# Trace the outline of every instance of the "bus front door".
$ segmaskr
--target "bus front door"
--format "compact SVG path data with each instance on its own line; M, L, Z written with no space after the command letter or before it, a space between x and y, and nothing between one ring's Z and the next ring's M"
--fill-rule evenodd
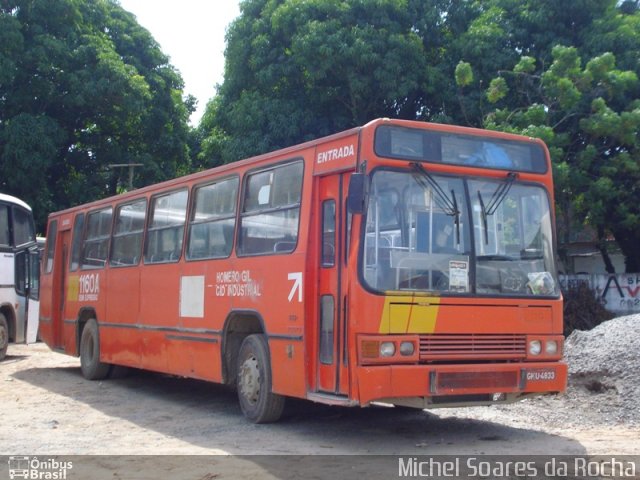
M33 245L32 247L26 247L15 253L15 297L17 306L16 311L15 334L14 343L33 343L36 341L39 318L39 303L38 299L39 287L39 254L37 246Z
M56 248L61 250L54 255L55 262L53 268L53 281L52 290L59 293L53 295L52 310L52 332L53 348L65 350L64 337L64 315L67 291L67 277L66 273L68 265L68 255L71 238L71 231L67 229L58 232L58 238L56 244Z
M27 310L27 320L25 340L27 344L35 343L37 339L39 323L39 300L40 260L40 254L37 247L33 247L28 254L28 287Z
M316 385L319 392L345 396L348 392L348 349L346 343L346 324L342 307L345 293L343 286L345 282L344 258L345 232L344 189L345 181L344 174L334 174L319 178L319 213L317 217L320 224L318 229L320 237L318 243L319 252L318 305L317 357L316 361L317 369Z

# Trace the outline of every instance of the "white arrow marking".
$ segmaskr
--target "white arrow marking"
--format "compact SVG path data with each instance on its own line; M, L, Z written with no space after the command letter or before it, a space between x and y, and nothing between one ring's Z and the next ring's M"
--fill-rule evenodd
M294 272L288 274L288 280L294 280L294 283L290 292L288 296L288 301L291 302L294 296L296 289L298 290L298 301L302 303L302 272Z

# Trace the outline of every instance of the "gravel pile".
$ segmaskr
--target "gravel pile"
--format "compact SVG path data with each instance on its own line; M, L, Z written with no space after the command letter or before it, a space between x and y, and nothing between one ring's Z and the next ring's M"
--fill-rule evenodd
M569 379L566 391L562 393L536 396L511 404L493 406L485 410L474 407L448 410L446 414L457 413L474 418L525 428L538 427L543 424L550 430L564 436L570 429L612 432L640 429L640 314L608 320L590 331L574 331L565 341L565 360L569 366Z
M640 396L640 313L606 321L590 331L574 331L565 341L565 358L569 366L569 388L575 390L587 405L574 405L578 409L591 408L604 415L606 423L640 423L640 410L638 403Z

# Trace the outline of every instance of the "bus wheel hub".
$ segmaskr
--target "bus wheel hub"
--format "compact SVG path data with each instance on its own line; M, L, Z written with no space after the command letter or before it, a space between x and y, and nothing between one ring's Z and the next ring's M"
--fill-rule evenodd
M251 403L254 404L258 401L260 390L260 373L258 367L258 363L256 357L250 357L244 361L241 368L240 381L239 387L242 395Z

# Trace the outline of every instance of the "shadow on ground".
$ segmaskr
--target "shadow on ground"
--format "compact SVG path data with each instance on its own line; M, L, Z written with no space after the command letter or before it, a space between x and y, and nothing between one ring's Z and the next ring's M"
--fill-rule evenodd
M585 449L575 440L527 428L517 428L494 422L449 416L441 409L438 414L416 410L379 407L365 408L346 408L330 407L299 400L290 400L284 417L278 424L254 425L245 420L240 411L235 391L227 387L205 382L140 371L135 371L125 378L98 382L87 381L81 375L79 368L75 367L32 368L13 373L14 378L82 403L109 416L122 419L139 426L202 448L222 450L234 455L266 454L271 455L362 455L523 454L585 454ZM121 454L128 454L127 446L123 445Z

